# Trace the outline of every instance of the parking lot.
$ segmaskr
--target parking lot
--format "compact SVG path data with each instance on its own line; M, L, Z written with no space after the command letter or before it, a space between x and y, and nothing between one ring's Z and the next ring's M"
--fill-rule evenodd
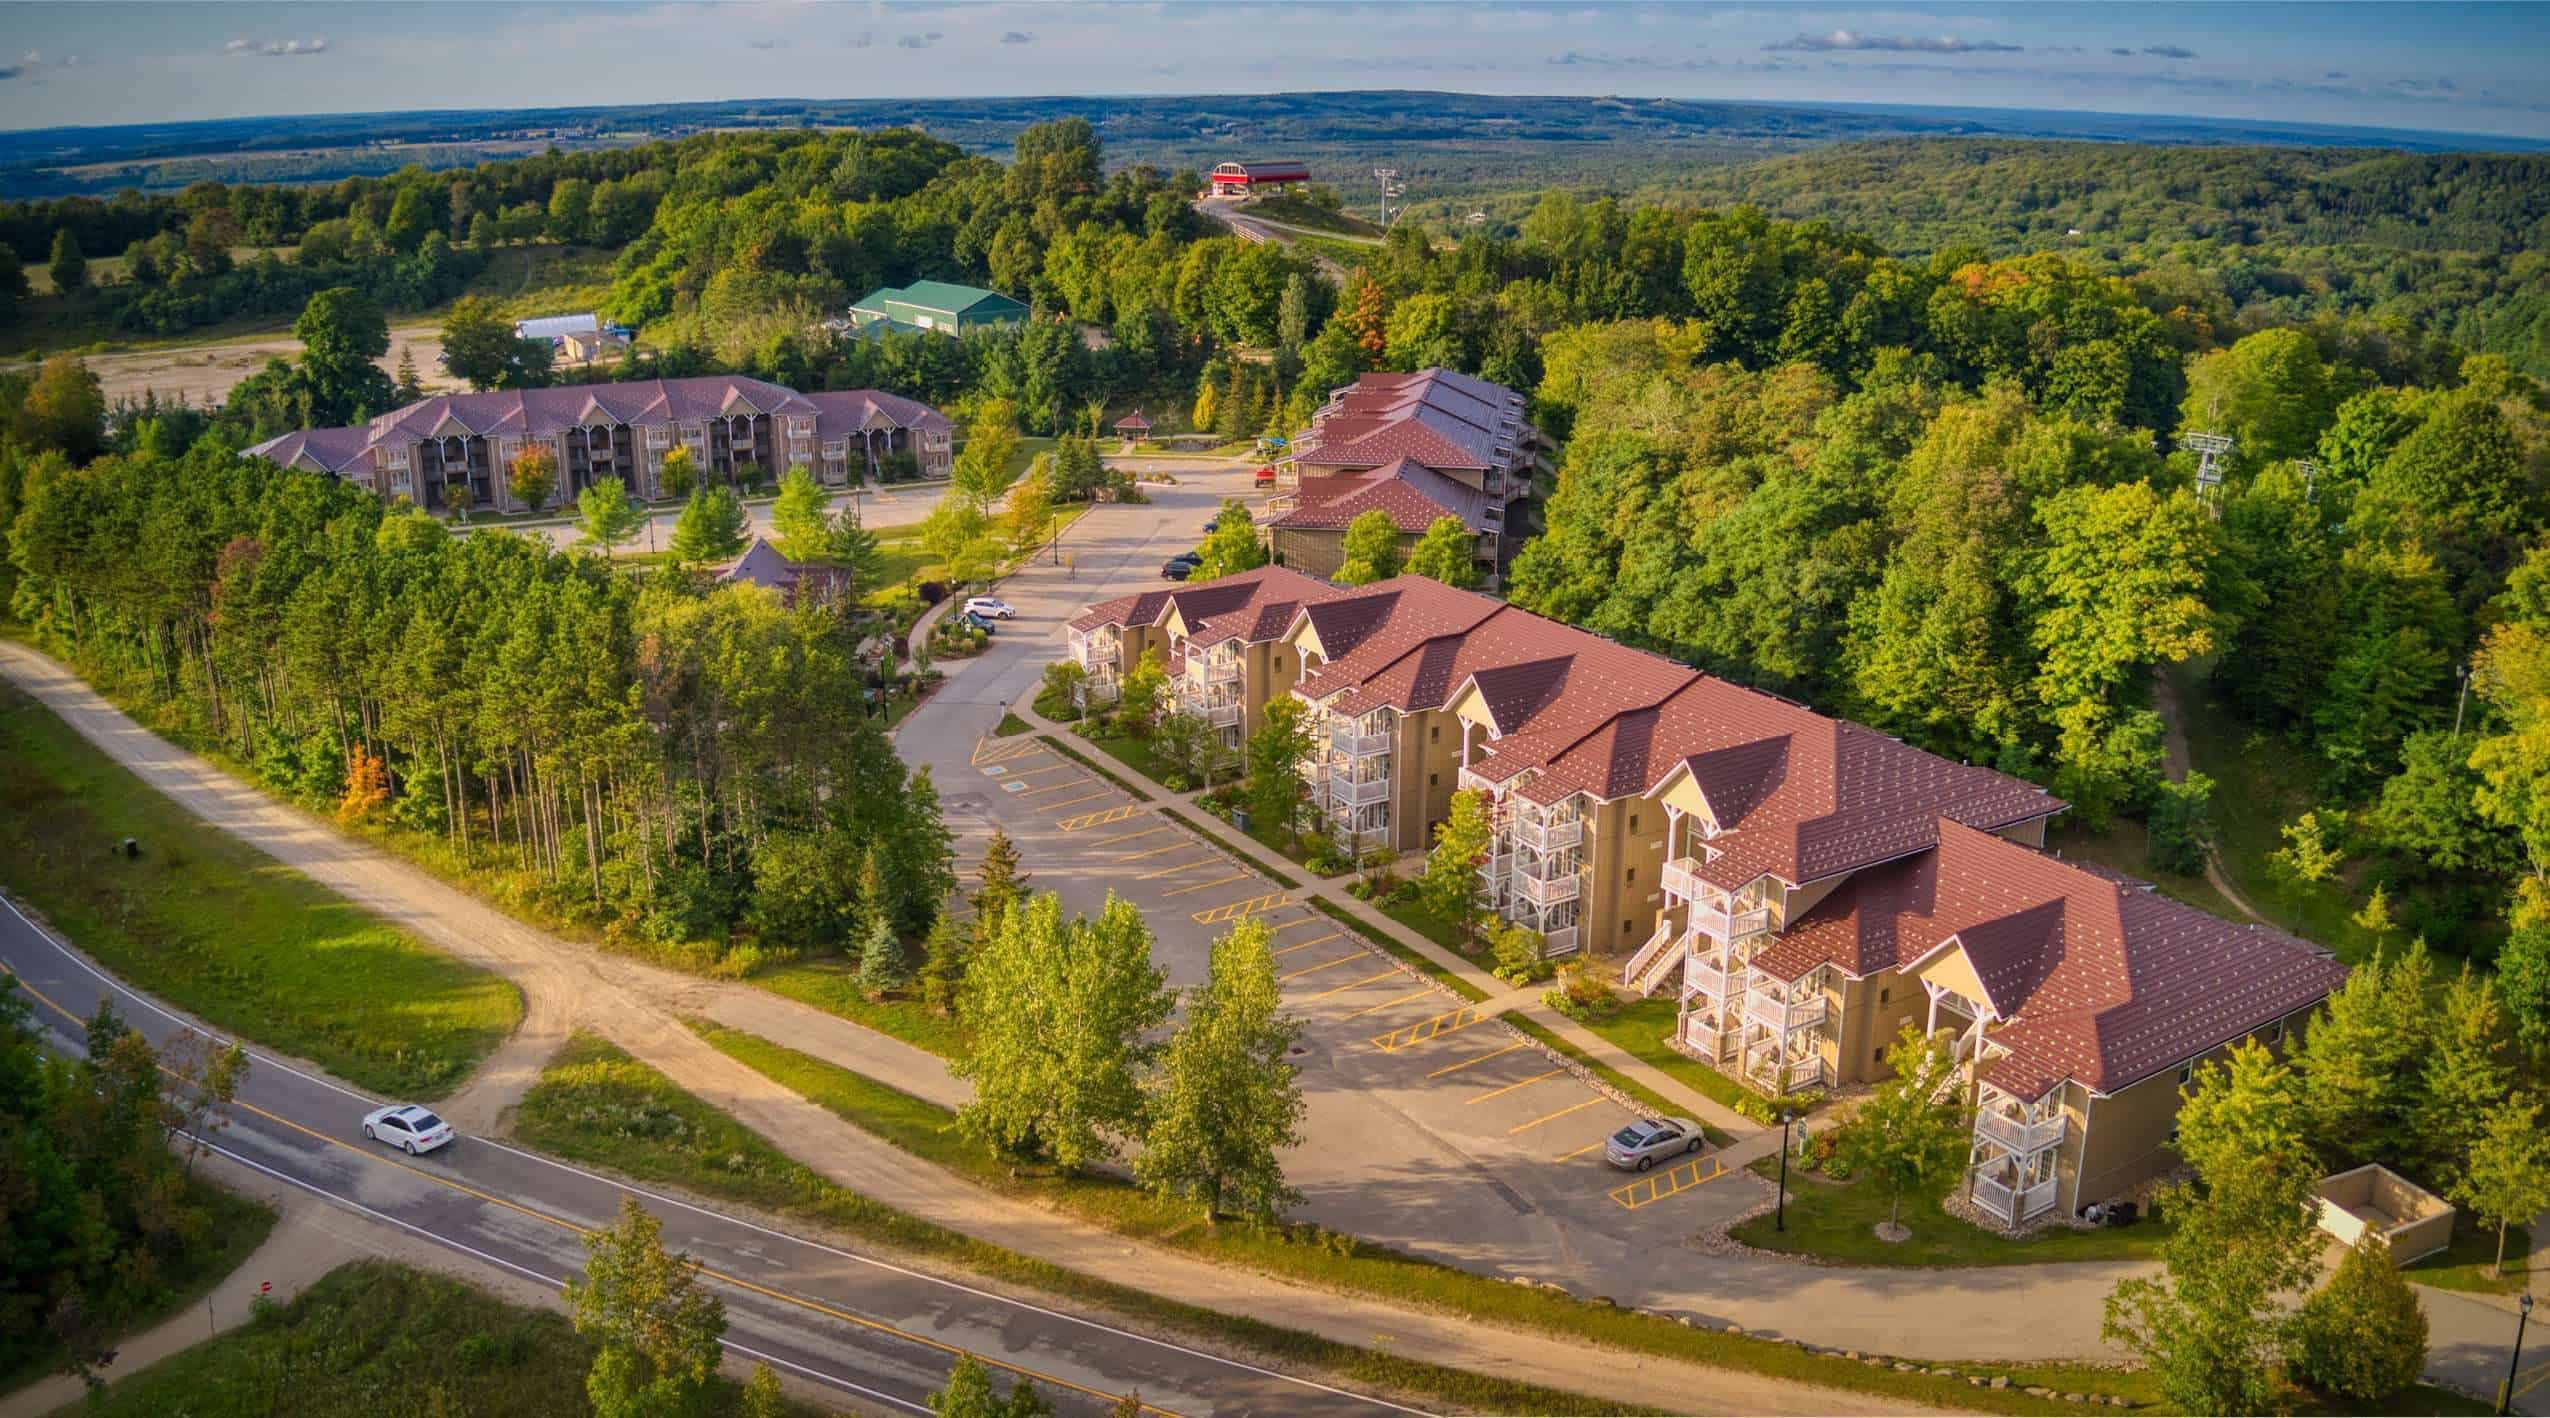
M1272 934L1278 981L1288 1010L1306 1026L1296 1060L1320 1144L1287 1158L1307 1218L1412 1251L1479 1267L1523 1270L1572 1284L1599 1285L1603 1256L1679 1243L1715 1214L1751 1204L1759 1184L1724 1172L1711 1154L1667 1159L1641 1175L1616 1171L1603 1160L1602 1143L1633 1114L1485 1009L1464 1003L1345 923L1269 880L1155 805L1141 803L1030 735L977 744L970 793L988 822L950 814L970 837L997 820L1017 839L1034 888L1061 892L1069 910L1093 911L1110 890L1141 908L1157 937L1156 957L1174 985L1200 981L1212 941L1240 920L1260 920ZM1551 1266L1552 1256L1576 1257L1581 1273Z

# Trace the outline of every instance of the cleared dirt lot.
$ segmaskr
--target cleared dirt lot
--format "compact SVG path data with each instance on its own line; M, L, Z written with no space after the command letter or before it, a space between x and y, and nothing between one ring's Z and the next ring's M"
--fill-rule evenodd
M275 335L84 357L98 377L109 402L155 390L163 400L176 397L197 405L219 403L232 388L274 358L296 359L303 345L285 331ZM461 384L445 375L437 363L442 350L438 325L414 324L392 327L390 348L379 364L394 376L403 346L412 354L421 381L429 391L462 388Z

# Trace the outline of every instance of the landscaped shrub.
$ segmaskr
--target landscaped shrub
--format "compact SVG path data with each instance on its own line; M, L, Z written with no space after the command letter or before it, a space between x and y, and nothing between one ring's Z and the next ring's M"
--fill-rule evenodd
M1500 919L1490 926L1487 937L1493 964L1491 972L1511 985L1521 986L1552 978L1558 972L1556 963L1544 957L1545 939L1541 933Z
M1582 1022L1592 1022L1609 1016L1620 1007L1619 996L1580 961L1570 961L1556 969L1556 983L1543 996L1544 1003L1570 1018Z

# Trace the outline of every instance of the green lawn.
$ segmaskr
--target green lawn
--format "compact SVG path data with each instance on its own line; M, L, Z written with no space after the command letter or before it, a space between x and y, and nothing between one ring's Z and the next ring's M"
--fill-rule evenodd
M2407 1278L2414 1283L2441 1289L2488 1294L2518 1294L2524 1289L2531 1263L2531 1236L2528 1228L2519 1225L2508 1229L2502 1274L2489 1274L2497 1255L2498 1239L2495 1229L2470 1225L2458 1226L2446 1251L2402 1267Z
M1583 1026L1637 1058L1718 1103L1733 1109L1749 1096L1747 1089L1721 1072L1673 1050L1664 1041L1675 1030L1678 1003L1669 992L1648 998L1626 1000L1617 1012Z
M1561 1333L1587 1342L1921 1401L2004 1411L2065 1412L2011 1389L1986 1395L1957 1381L1907 1375L1802 1353L1791 1346L1688 1328L1602 1303L1559 1298L1345 1237L1332 1237L1336 1245L1306 1244L1276 1231L1232 1225L1206 1227L1191 1203L1165 1202L1120 1181L1104 1178L1062 1178L1045 1169L999 1163L952 1130L953 1114L926 1101L750 1034L694 1023L710 1044L874 1136L993 1190L1055 1208L1102 1227L1236 1268L1456 1314L1478 1321ZM2100 1376L2074 1371L2067 1387L2105 1392Z
M0 687L0 882L118 976L244 1038L318 1064L358 1085L406 1097L437 1098L455 1089L475 1063L499 1045L521 1019L521 996L502 977L437 952L249 847L201 823L105 757L47 710L13 689ZM125 836L139 840L140 855L128 860L113 849Z
M556 1155L848 1232L868 1242L1080 1303L1096 1305L1221 1344L1238 1344L1367 1383L1414 1391L1457 1411L1610 1412L1619 1410L1583 1397L1451 1370L1382 1352L1357 1349L1249 1319L1164 1300L957 1234L835 1185L606 1042L581 1033L572 1039L525 1097L515 1116L516 1139ZM835 1111L854 1106L876 1127L912 1135L935 1129L931 1106L833 1069L845 1080Z
M1864 1182L1837 1183L1791 1167L1784 1230L1774 1229L1774 1216L1766 1215L1734 1228L1733 1238L1758 1249L1805 1254L1837 1264L1939 1268L2063 1262L2155 1259L2168 1227L2149 1213L2134 1226L2086 1230L2051 1225L2026 1238L2010 1239L1947 1214L1936 1200L1906 1196L1901 1207L1902 1222L1911 1232L1909 1239L1891 1244L1876 1238L1875 1228L1889 1216L1889 1199L1879 1188ZM1776 1180L1778 1159L1770 1157L1754 1164L1756 1173Z
M1009 737L1030 732L1033 726L1013 712L1005 712L1002 718L993 731L995 737Z
M1140 776L1165 787L1165 777L1176 769L1153 749L1148 741L1128 735L1115 734L1088 739L1092 745Z
M2151 882L2169 897L2239 923L2251 919L2200 874L2191 876L2161 870L2147 861L2147 834L2143 823L2119 817L2103 833L2089 834L2067 820L2059 822L2049 835L2048 848L2066 857L2081 859Z
M963 1051L966 1035L961 1025L912 999L891 998L871 1002L855 980L855 964L837 959L790 962L748 976L748 983L842 1017L942 1057L953 1058Z

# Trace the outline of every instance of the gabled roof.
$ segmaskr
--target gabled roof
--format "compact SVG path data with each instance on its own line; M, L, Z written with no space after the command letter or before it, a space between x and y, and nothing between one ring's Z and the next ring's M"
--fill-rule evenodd
M591 311L579 314L570 314L529 318L517 321L514 328L518 338L533 339L555 339L574 334L586 334L598 332L600 328L599 316Z
M1434 368L1414 373L1369 373L1334 394L1315 416L1307 450L1296 455L1298 464L1318 467L1377 468L1405 457L1430 468L1500 468L1533 436L1520 395L1506 387L1448 370Z
M1455 517L1472 534L1501 530L1501 523L1487 515L1495 504L1482 493L1403 455L1379 467L1337 476L1303 476L1299 481L1297 506L1268 524L1272 529L1342 529L1364 513L1378 508L1405 534L1422 534L1443 516Z
M952 430L952 422L937 411L917 401L876 390L849 390L812 393L799 396L817 408L817 435L828 440L880 427L941 431Z
M1350 594L1346 589L1286 568L1270 565L1212 580L1126 596L1094 604L1070 623L1070 628L1084 632L1106 626L1161 625L1173 608L1178 612L1192 644L1206 646L1236 637L1251 645L1280 638L1305 606Z
M881 287L853 305L851 310L884 312L897 305L929 313L980 319L1022 318L1029 313L1029 307L1011 297L979 287L925 279L901 288Z
M1962 949L2002 1024L1988 1036L2003 1052L1984 1067L1981 1077L2017 1097L2034 1098L2067 1079L2111 1093L2316 1003L2343 982L2346 969L2308 941L2277 931L2225 921L2121 875L2074 864L1943 817L1935 823L1936 849L1858 875L1788 926L1751 964L1780 979L1794 979L1823 964L1863 976L1888 968L1910 969L1943 949Z

